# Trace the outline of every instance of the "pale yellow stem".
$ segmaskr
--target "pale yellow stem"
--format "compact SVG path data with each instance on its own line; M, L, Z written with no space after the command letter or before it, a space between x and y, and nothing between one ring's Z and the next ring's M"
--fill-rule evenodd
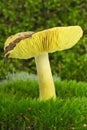
M51 98L56 98L55 88L53 80L51 71L50 66L48 55L48 53L45 53L45 52L41 54L40 55L35 57L36 64L38 77L39 83L40 98L41 99L46 99L44 100Z

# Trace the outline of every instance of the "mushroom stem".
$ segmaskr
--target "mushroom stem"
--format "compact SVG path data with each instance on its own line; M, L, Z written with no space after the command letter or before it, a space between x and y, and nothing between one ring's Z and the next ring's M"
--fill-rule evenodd
M45 52L43 53L42 53L39 55L35 57L36 64L38 77L39 83L40 98L41 99L46 99L44 100L51 98L56 98L55 88L52 76L52 74L49 61L48 55L49 54Z

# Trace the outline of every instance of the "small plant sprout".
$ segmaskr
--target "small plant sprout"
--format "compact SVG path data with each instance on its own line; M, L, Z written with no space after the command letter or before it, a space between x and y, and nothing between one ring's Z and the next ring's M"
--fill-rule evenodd
M80 26L69 26L67 27L56 27L49 29L41 31L35 33L31 32L24 32L18 33L9 37L8 38L5 43L4 51L5 53L4 57L7 58L11 58L28 59L34 57L35 57L35 59L37 70L39 85L39 93L40 99L46 100L50 98L51 98L55 99L56 97L55 87L54 84L51 71L48 55L48 53L54 53L52 52L60 51L71 48L72 47L77 43L82 36L83 32Z

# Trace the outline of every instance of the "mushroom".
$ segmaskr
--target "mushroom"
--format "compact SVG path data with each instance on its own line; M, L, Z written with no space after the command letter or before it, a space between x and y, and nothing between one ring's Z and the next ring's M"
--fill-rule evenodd
M80 26L70 26L66 27L56 27L49 29L37 32L36 33L32 32L24 32L18 33L9 37L8 38L5 43L4 52L5 53L4 57L7 58L11 58L28 59L34 57L35 57L36 64L38 77L39 83L39 93L40 99L42 99L46 100L50 98L51 98L55 99L56 97L55 87L54 84L51 71L48 55L48 53L52 53L56 51L60 51L71 48L72 47L77 43L82 36L83 32Z

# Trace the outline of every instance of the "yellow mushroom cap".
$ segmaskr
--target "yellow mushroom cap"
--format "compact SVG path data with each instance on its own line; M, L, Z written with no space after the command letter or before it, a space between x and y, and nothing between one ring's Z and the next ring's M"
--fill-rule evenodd
M57 51L59 51L71 48L72 47L77 43L82 36L83 34L83 32L80 26L70 26L66 27L56 27L49 29L41 31L36 33L30 32L23 32L13 35L6 40L4 49L5 51L5 57L13 58L26 59L37 56L38 55L43 52L46 52L51 53Z

